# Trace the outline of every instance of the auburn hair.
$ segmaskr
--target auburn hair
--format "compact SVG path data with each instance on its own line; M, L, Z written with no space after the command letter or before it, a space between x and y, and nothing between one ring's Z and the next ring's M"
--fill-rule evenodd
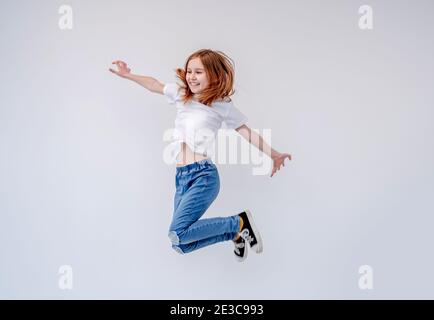
M181 80L182 84L180 86L183 92L181 95L181 99L185 104L193 99L194 93L191 91L186 79L186 72L189 61L195 58L199 58L203 64L209 85L198 94L198 101L201 103L210 107L213 102L218 100L222 100L233 95L235 91L233 87L234 83L234 61L221 51L214 51L210 49L200 49L189 56L186 60L184 69L180 68L176 68L175 70L177 78Z

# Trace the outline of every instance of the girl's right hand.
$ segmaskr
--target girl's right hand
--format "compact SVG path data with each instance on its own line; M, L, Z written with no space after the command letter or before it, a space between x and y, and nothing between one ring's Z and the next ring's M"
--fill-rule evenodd
M116 74L121 77L125 78L128 74L130 74L131 69L129 68L125 62L118 60L111 63L116 65L118 69L117 71L113 69L109 68L109 71Z
M286 153L281 153L277 152L271 157L273 161L273 167L271 177L276 173L276 171L280 170L280 169L282 165L285 166L284 161L287 157L290 160L292 160L292 156L290 154Z

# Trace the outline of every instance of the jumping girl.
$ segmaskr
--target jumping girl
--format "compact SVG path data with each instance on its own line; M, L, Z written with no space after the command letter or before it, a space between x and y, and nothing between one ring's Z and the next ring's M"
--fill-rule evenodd
M173 151L173 160L176 164L176 192L174 198L174 212L168 235L171 241L173 250L183 254L223 241L232 240L235 246L234 255L239 262L245 260L248 252L247 243L256 254L263 252L263 243L259 232L253 220L251 211L247 210L232 216L200 219L218 195L220 188L220 180L216 165L211 161L212 147L218 130L224 124L227 129L235 129L243 138L273 159L273 166L271 177L284 165L285 158L291 159L291 154L280 153L270 147L261 136L246 125L247 117L237 109L230 98L234 93L234 67L231 59L221 51L202 49L191 54L186 61L184 69L177 68L176 73L182 85L174 83L163 84L151 77L132 74L126 63L120 60L112 62L117 66L117 70L109 69L112 73L135 82L152 92L165 95L169 103L176 106L177 112L171 146Z

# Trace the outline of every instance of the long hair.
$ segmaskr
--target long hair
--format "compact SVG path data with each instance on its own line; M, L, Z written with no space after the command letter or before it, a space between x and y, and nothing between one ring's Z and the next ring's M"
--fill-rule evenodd
M222 100L233 95L235 91L233 87L234 83L234 61L221 51L214 51L210 49L200 49L189 56L186 61L184 69L176 68L175 70L177 78L181 80L182 84L180 86L183 91L180 99L185 103L191 101L194 94L190 89L186 79L186 72L189 61L195 58L200 58L205 70L209 83L208 87L201 91L198 95L198 101L201 103L210 107L213 102L218 100Z

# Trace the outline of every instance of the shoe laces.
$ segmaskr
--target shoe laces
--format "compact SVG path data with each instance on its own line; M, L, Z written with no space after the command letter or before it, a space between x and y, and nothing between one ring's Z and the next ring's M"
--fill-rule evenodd
M248 242L249 242L249 245L253 240L254 242L254 237L253 237L249 234L249 230L247 229L243 229L240 234L240 236Z
M240 255L240 250L238 250L245 247L245 242L243 241L240 242L234 241L235 248L235 252L239 255Z

